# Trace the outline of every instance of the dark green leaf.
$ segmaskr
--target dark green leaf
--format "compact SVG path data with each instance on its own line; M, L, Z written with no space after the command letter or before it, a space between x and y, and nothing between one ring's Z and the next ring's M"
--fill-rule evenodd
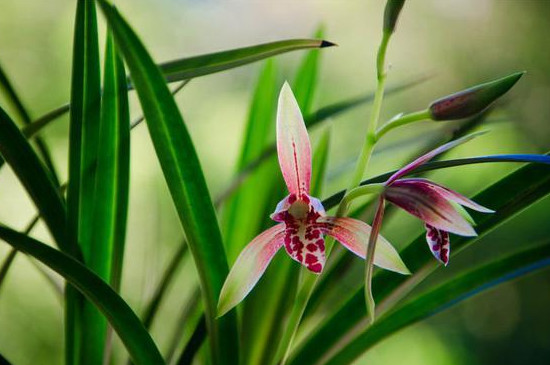
M165 364L153 341L135 314L122 298L108 285L95 274L73 258L21 233L15 231L4 226L0 226L0 238L18 250L30 255L43 263L62 276L73 286L77 289L104 314L121 339L133 360L136 364L147 365L156 365Z
M25 188L44 219L47 226L58 245L63 250L69 252L71 246L66 237L66 210L64 202L50 175L28 142L8 115L0 107L0 152L4 158L11 167Z
M100 71L99 50L95 4L93 0L79 0L77 3L73 44L73 54L69 140L69 180L67 194L68 234L73 246L81 247L84 263L90 264L94 250L92 238L93 226L92 222L95 199L95 180L99 135L100 105ZM66 364L98 364L102 361L106 326L102 316L95 307L78 297L74 289L68 288L68 301L66 319Z
M192 142L176 104L166 84L162 74L134 32L115 9L104 0L97 0L111 29L117 45L127 64L143 110L154 147L175 205L200 277L207 324L214 363L237 364L237 341L236 318L233 314L216 319L216 303L223 283L228 273L228 266L215 214L197 156Z
M445 310L468 298L507 281L519 278L550 266L550 243L547 242L541 246L528 249L494 261L455 277L448 281L411 300L380 319L370 328L356 336L323 364L349 364L364 352L378 342L399 330L407 326Z

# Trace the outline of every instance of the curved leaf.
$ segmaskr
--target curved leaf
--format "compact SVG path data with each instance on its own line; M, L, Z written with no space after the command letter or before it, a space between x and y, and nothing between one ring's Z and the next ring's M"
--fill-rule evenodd
M174 100L160 71L137 36L116 10L104 0L97 0L107 20L117 45L127 64L143 110L154 147L175 205L199 274L204 302L213 363L237 363L237 347L236 315L232 314L216 320L216 303L224 280L228 272L228 266L215 214L208 191L193 144Z
M323 48L333 46L334 43L318 39L290 39L230 50L187 58L177 60L160 64L159 67L169 82L182 80L201 76L230 69L290 51L312 48Z
M0 238L15 248L32 256L43 263L62 276L73 286L77 289L104 314L117 333L136 364L147 365L154 365L165 364L156 346L138 318L122 298L108 285L83 265L71 257L21 233L0 225Z
M504 258L500 258L475 269L471 270L422 294L406 303L377 321L373 326L362 332L323 363L327 365L347 364L351 363L359 356L379 341L407 326L445 310L462 301L493 287L514 279L518 278L550 266L550 242L546 242L544 245L519 252Z

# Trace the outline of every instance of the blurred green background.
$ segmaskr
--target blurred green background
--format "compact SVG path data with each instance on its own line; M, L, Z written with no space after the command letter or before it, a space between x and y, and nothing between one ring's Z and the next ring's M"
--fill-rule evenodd
M446 0L407 1L389 51L389 85L429 75L429 80L411 90L388 97L383 107L382 118L420 109L439 96L520 70L528 71L488 121L489 134L453 152L452 157L500 153L540 153L550 151L550 49L547 45L550 34L550 1ZM313 109L374 90L374 61L382 23L383 1L311 1L119 0L116 4L140 36L157 62L280 39L310 37L319 25L324 24L327 38L340 46L323 50L320 89ZM548 364L550 357L550 272L546 270L486 292L418 325L414 325L375 347L358 364L498 364ZM69 100L73 24L75 0L2 0L0 7L0 61L34 118ZM139 314L153 290L161 273L183 236L144 125L132 131L130 210L122 295ZM241 143L242 133L260 64L256 64L194 80L176 97L202 161L213 197L230 182ZM28 259L20 255L0 293L0 351L15 364L61 364L63 353L61 299ZM452 260L444 275L451 275L460 268L523 246L535 244L550 235L550 200L545 198ZM341 189L362 142L368 105L333 119L329 177L326 195ZM446 125L423 123L389 135L366 176L398 167L426 142L425 137ZM470 196L520 165L502 164L455 168L431 174L433 179ZM191 260L186 261L152 331L161 349L166 349L182 304L189 300L195 277ZM0 172L0 222L22 230L35 212L32 204L8 167ZM66 117L47 128L43 133L53 152L59 174L66 177L68 122ZM415 219L400 212L384 225L383 234L399 247L423 230ZM303 51L276 57L281 80L292 78ZM45 241L50 239L42 226L33 233ZM0 244L0 260L8 253L8 246ZM141 114L132 95L134 117ZM124 352L117 343L117 357L124 358ZM314 144L320 134L318 130L311 135ZM0 95L0 105L5 106L5 99Z

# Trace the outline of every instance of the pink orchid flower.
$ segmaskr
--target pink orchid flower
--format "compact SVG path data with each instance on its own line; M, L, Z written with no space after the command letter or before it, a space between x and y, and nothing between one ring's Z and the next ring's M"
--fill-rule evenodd
M239 303L252 289L263 274L275 254L283 247L289 256L315 274L321 273L325 264L325 253L324 234L334 238L350 251L364 259L371 228L364 222L351 218L327 216L320 200L309 195L311 174L311 149L308 134L297 102L288 84L284 83L279 97L277 116L277 146L278 158L284 180L290 193L277 206L270 218L279 223L258 235L244 248L234 264L222 288L218 305L218 315L223 315ZM405 274L410 273L396 251L386 239L378 235L374 264L382 268Z
M449 262L450 247L449 232L463 236L477 236L476 232L472 226L455 207L457 204L484 213L493 213L494 211L480 205L456 192L428 180L419 178L410 178L400 179L404 175L408 174L437 155L473 138L476 133L448 143L437 148L420 157L404 167L391 176L385 184L384 198L390 202L424 221L426 230L426 239L430 249L436 259L445 265Z

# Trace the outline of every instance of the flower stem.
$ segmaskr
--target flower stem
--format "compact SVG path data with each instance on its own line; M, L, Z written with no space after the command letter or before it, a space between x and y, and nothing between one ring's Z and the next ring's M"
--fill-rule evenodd
M373 266L376 244L381 227L384 213L384 198L380 195L377 208L374 218L367 248L365 260L366 264L365 277L365 294L367 313L369 324L373 324L375 317L375 302L372 293L372 286Z
M391 120L387 123L378 129L375 134L375 140L377 141L388 132L397 127L419 121L426 120L430 120L431 118L430 110L426 109L424 110L404 115L397 118Z

